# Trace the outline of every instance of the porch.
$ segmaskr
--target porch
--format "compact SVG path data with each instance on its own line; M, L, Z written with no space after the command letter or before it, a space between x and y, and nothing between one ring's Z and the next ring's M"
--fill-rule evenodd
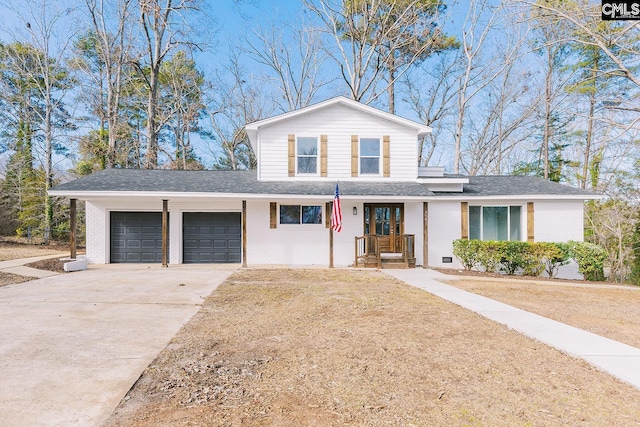
M385 245L388 241L388 236L371 235L359 236L355 236L355 256L354 267L377 268L415 268L416 264L415 251L415 234L404 234L399 236L400 246L399 251L390 252Z

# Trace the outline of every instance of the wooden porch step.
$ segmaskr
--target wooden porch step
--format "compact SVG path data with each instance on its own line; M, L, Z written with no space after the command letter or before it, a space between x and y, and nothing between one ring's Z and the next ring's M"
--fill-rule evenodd
M391 269L402 269L406 268L404 260L402 257L395 254L384 254L381 257L381 267ZM359 260L365 268L378 268L377 260L375 256L369 257L364 257ZM409 263L409 268L415 268L415 259L411 259Z

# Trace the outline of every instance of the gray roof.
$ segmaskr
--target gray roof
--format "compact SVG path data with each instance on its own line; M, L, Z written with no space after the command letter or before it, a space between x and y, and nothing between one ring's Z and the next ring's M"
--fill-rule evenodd
M108 169L55 187L53 191L64 193L85 192L108 192L119 191L142 192L178 192L246 194L303 195L321 195L334 196L336 181L293 181L289 182L257 181L256 171L194 171L172 170ZM418 197L435 195L426 187L418 183L393 181L387 182L364 182L344 181L339 183L340 194L346 196L407 196Z
M468 176L469 183L464 185L464 190L463 195L471 197L478 196L506 196L529 195L581 196L594 197L595 193L583 190L563 184L549 181L542 178L530 176ZM460 195L460 193L437 193L438 196L449 196Z
M336 180L318 181L293 181L287 182L257 181L256 171L194 171L172 170L108 169L57 186L51 190L61 194L71 194L79 192L139 192L243 194L286 195L323 195L332 196L335 190ZM428 189L426 185L415 182L384 181L372 182L343 181L339 183L341 196L360 196L457 197L537 195L578 196L594 197L593 193L531 176L471 176L462 193L458 192L442 192L434 193Z

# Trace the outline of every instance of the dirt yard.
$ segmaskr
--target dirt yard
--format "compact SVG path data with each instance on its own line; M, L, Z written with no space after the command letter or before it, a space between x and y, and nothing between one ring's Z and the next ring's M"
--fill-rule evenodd
M459 280L446 282L452 285L514 306L633 346L640 348L640 287L619 287L608 284L592 285L583 282L573 283L561 281L550 281L545 283L522 280L496 281L477 280L473 278L466 278Z
M37 245L27 244L10 241L0 241L0 261L4 261L22 258L25 258L41 256L59 253L62 251L67 250L62 246L55 246Z
M583 362L568 356L470 312L376 272L349 270L243 270L233 275L206 300L202 308L147 369L108 421L107 426L236 426L345 425L360 426L405 425L409 426L578 425L640 425L640 392Z
M53 254L60 253L60 251L65 249L63 247L53 246L32 245L11 241L0 241L0 261L4 261L22 258L26 258ZM33 277L27 277L0 271L0 287L12 284L25 282L33 279ZM43 264L33 267L40 268L44 266ZM47 270L52 268L43 268Z

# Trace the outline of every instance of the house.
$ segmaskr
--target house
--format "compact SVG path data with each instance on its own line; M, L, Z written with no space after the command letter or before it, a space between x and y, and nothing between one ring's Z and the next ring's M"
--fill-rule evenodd
M460 267L452 252L452 241L461 238L476 238L490 240L566 241L583 239L583 206L585 200L599 197L592 193L533 177L511 176L450 176L439 167L418 167L418 140L431 131L429 127L342 97L338 97L308 107L246 125L246 129L258 162L257 171L201 171L108 169L50 189L51 196L63 196L86 201L86 229L87 257L91 263L163 262L163 241L167 263L241 263L246 266L259 265L380 266L384 263L400 262L406 266ZM333 232L328 225L336 184L339 188L343 221L341 232Z

